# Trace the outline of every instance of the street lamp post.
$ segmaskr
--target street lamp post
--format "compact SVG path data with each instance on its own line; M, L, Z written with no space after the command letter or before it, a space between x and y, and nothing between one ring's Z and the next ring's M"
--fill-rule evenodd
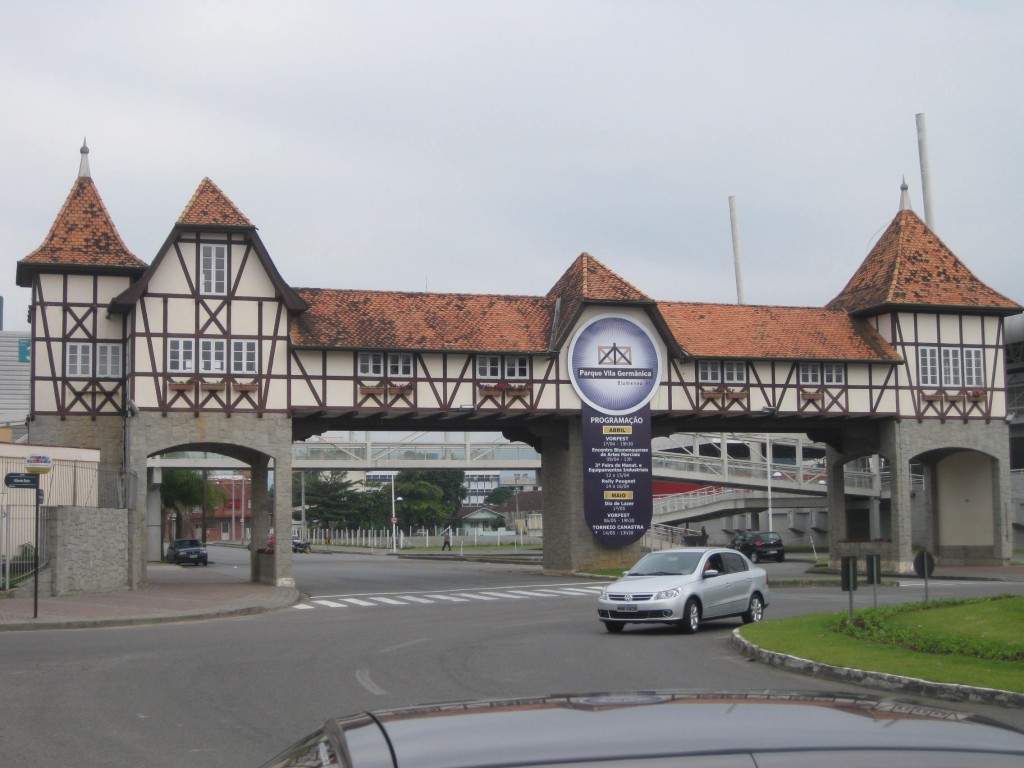
M396 501L402 501L400 496L396 500L394 483L396 478L392 476L390 485L391 487L391 512L392 534L392 548L393 552L397 553L397 526Z

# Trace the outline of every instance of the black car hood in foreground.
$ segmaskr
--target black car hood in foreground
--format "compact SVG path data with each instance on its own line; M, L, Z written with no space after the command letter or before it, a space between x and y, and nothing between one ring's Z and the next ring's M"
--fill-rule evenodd
M377 711L334 720L266 764L264 768L343 766L350 768L480 768L566 766L612 768L675 767L752 768L843 768L858 766L913 768L989 768L993 766L1020 768L1024 763L1024 732L968 714L873 697L799 693L747 694L673 691L660 692L601 693L444 704Z

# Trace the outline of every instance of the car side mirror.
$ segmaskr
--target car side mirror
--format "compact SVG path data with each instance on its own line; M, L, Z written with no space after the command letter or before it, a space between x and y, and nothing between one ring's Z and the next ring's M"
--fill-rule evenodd
M713 569L708 569L710 570L705 570L703 574L704 578L716 577L720 575L720 571Z

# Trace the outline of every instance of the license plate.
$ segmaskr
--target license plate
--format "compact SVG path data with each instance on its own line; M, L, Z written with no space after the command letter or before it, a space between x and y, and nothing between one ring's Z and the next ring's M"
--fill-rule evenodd
M624 604L617 607L618 612L636 612L638 607L634 604Z
M198 554L194 553L192 553L188 555L189 559L198 559Z

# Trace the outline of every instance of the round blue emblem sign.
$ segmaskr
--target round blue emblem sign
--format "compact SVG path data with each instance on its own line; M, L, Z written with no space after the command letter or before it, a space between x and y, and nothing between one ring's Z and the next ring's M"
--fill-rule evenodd
M569 352L570 380L575 390L583 401L598 411L610 415L618 415L630 413L648 403L654 395L660 381L662 363L659 347L646 328L625 315L605 314L593 318L580 328L570 345Z

